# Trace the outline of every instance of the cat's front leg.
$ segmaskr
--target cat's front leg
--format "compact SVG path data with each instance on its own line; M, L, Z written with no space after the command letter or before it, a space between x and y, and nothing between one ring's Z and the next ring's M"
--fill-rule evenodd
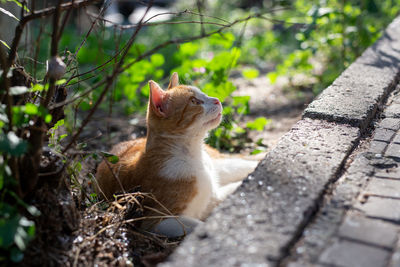
M240 158L220 158L218 159L213 159L214 168L218 175L219 179L219 185L223 186L232 183L240 181L247 177L247 175L254 171L259 162L257 161L248 160Z
M236 191L238 187L242 184L242 181L238 181L240 182L236 182L230 183L220 187L218 190L218 195L220 200L224 200L226 198L231 194Z
M203 223L203 222L197 219L189 217L184 215L180 215L175 218L169 218L165 219L155 226L152 228L151 232L171 238L181 237L190 233L194 230L196 226Z

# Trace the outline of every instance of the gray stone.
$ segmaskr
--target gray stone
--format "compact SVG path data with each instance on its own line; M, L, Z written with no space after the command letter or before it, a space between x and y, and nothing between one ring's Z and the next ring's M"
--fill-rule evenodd
M393 224L382 222L378 220L363 217L356 214L349 214L345 219L339 229L339 236L351 239L373 244L385 247L389 249L392 249L397 239L397 228Z
M302 267L306 266L319 267L326 267L326 266L321 264L315 263L306 262L302 261L298 261L294 262L290 262L286 265L283 266L290 267Z
M390 157L396 159L400 159L400 144L390 143L385 153L385 156Z
M369 161L365 156L366 154L361 153L356 156L344 175L336 182L337 185L331 195L329 195L323 200L324 205L320 209L313 222L309 224L304 231L300 242L293 248L289 261L298 262L311 262L313 265L317 262L320 255L325 248L327 243L335 236L342 221L344 215L363 187L367 182L368 178L373 172L373 166L369 165Z
M392 168L381 170L376 171L375 176L381 178L385 178L400 179L400 168L394 167L396 168Z
M385 266L387 260L390 255L388 251L378 248L354 242L344 240L342 241L338 241L326 249L320 258L320 262L326 264L331 264L336 266L355 267L376 267Z
M370 145L369 151L370 153L379 154L383 154L384 149L385 149L388 144L385 142L373 140Z
M375 218L379 218L400 223L400 200L394 199L377 197L373 196L369 196L366 203L358 203L354 206L358 209L364 212L367 216Z
M400 267L400 240L398 237L397 244L397 245L395 249L394 248L394 252L391 257L390 261L388 265L390 267Z
M377 179L372 179L368 184L365 190L367 194L371 194L381 196L397 198L400 198L400 180L387 179L383 179L375 178Z
M389 264L389 267L400 267L400 251L396 251L392 256Z
M397 133L394 138L393 140L393 144L394 143L400 144L400 134L398 133Z
M387 129L379 128L375 131L374 135L374 139L375 141L379 141L388 142L389 143L394 135L395 135L395 131Z
M368 125L369 119L371 119L375 113L379 104L389 92L393 89L397 82L397 77L400 67L400 18L396 18L387 29L382 38L371 47L336 79L333 84L323 91L318 98L311 103L306 109L303 114L304 117L323 119L351 124L355 126L360 126L363 131Z
M166 266L206 266L211 265L228 266L252 263L263 263L277 261L283 256L285 247L289 244L301 225L305 222L316 208L317 202L329 182L338 170L359 136L359 128L316 120L306 119L295 124L291 131L282 137L277 145L258 166L255 172L248 177L240 188L217 208L204 224L197 228L172 255L170 263L165 263ZM228 263L227 258L233 261Z
M400 103L393 103L387 107L384 113L385 117L400 118Z
M395 130L396 132L399 128L400 130L400 119L394 118L385 118L379 123L379 127L381 128Z

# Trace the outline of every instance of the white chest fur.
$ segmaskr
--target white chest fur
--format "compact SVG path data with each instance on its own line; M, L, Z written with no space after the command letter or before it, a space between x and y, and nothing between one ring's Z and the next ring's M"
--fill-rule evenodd
M169 179L178 179L181 177L196 177L196 185L197 193L193 199L188 204L182 214L193 218L202 219L207 214L209 204L216 195L218 186L217 181L217 174L214 169L210 156L205 152L203 148L199 149L198 153L190 154L184 153L180 148L175 148L172 155L164 164L160 171L160 175Z

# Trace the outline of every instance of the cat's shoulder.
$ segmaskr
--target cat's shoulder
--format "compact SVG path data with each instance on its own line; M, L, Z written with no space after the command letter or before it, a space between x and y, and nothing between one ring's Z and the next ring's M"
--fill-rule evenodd
M146 138L142 138L134 139L127 141L119 143L113 146L110 152L110 153L114 154L118 156L122 156L128 153L130 154L139 152L140 151L144 151L146 144Z

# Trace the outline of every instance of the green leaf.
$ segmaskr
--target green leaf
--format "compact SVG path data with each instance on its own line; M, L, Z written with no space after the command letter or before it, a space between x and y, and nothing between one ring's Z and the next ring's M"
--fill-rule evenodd
M33 85L32 89L30 90L33 92L37 91L41 91L45 88L44 87L43 85L38 83L38 84Z
M12 49L10 47L5 41L1 40L0 41L3 45L9 49Z
M51 128L55 130L57 129L61 126L64 125L64 119L60 119L62 120L57 121L53 127Z
M255 149L249 154L254 155L258 154L262 152L263 152L263 151L259 149Z
M119 157L113 154L106 152L102 151L101 153L103 157L105 157L107 160L108 161L111 163L115 164L119 162Z
M67 134L62 134L64 135L60 135L58 138L58 141L60 141L69 135Z
M26 114L30 115L34 115L38 114L39 109L38 108L35 104L30 103L26 103L28 104L25 104L25 108L24 110Z
M243 77L249 80L251 80L258 77L259 75L259 71L257 69L253 68L247 68L249 69L244 69L242 72Z
M181 46L180 47L179 51L181 52L179 53L187 57L189 57L195 55L199 48L199 44L190 42L179 45Z
M17 230L19 226L19 220L21 216L18 214L16 208L10 206L6 204L3 204L1 208L0 229L0 247L6 249L10 247L14 242L14 238L16 234Z
M52 120L52 115L50 114L46 114L44 118L45 123L50 123Z
M235 35L230 32L226 32L228 33L221 33L212 35L209 39L209 43L212 45L219 45L227 49L231 48L235 40Z
M19 156L25 153L27 149L27 142L17 136L16 136L14 132L10 132L6 134L3 134L5 133L0 134L0 151L4 153L7 153L14 156Z
M278 74L275 72L269 72L267 75L267 77L269 80L271 84L275 84L278 77Z
M23 94L29 91L29 89L25 86L12 86L14 87L10 87L10 94L13 95L18 95Z
M153 54L150 58L151 63L156 67L158 67L162 66L165 62L164 56L161 54Z
M268 120L264 117L260 117L252 121L248 122L246 125L246 127L252 130L262 131L267 124L268 124L269 120Z
M2 12L12 18L18 21L20 20L10 12L0 7L0 12Z
M61 80L57 80L55 84L56 85L61 85L65 83L66 83L66 79L59 79Z
M23 252L16 247L12 247L10 251L10 257L13 262L17 263L22 261L24 257L24 256Z

